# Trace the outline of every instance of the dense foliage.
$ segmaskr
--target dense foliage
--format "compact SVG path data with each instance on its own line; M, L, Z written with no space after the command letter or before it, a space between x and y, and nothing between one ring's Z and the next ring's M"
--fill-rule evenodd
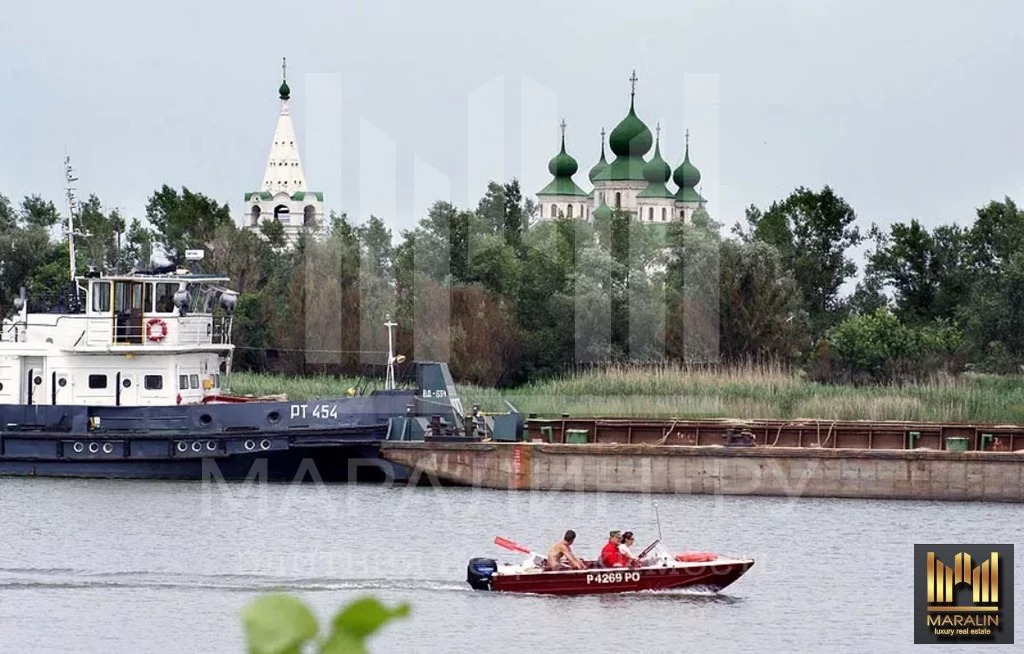
M199 193L163 186L148 199L145 220L127 219L92 196L79 207L78 271L91 264L111 271L166 261L181 264L185 248L206 247L205 270L229 274L241 294L236 316L237 369L291 373L355 374L382 363L387 346L386 316L397 320L397 350L411 358L447 360L460 380L483 385L515 385L584 365L616 363L776 361L805 368L821 380L898 381L971 367L1000 372L1020 369L1024 354L1024 215L1009 198L983 206L970 226L944 225L929 229L916 220L861 232L853 208L832 189L799 189L763 210L753 205L730 237L702 210L690 224L644 225L619 212L591 223L566 219L529 224L536 209L515 182L492 184L473 210L437 201L414 229L396 235L376 216L358 224L336 213L315 232L288 246L281 225L269 221L259 233L237 228L227 207ZM0 195L0 312L7 316L22 286L37 307L67 291L69 273L60 212L48 201L29 195L18 207ZM857 278L853 249L867 243L866 266L852 294L842 294Z

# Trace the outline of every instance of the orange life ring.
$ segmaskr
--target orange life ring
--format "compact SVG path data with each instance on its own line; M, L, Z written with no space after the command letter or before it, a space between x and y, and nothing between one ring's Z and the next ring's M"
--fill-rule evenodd
M156 342L160 342L166 338L168 331L167 324L163 319L157 318L152 318L146 322L146 336L149 341Z
M708 562L716 560L719 556L715 553L709 552L685 552L675 556L675 560L681 562Z

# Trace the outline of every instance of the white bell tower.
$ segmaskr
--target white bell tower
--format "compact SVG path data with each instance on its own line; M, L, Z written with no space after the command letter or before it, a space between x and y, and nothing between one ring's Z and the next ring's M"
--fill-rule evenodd
M286 59L282 59L282 82L279 88L280 110L266 165L262 183L258 191L245 193L245 206L244 227L261 233L261 225L269 221L281 222L287 242L294 243L301 232L317 230L323 224L324 214L323 192L309 191L301 162L298 142L290 113L290 88L287 82Z

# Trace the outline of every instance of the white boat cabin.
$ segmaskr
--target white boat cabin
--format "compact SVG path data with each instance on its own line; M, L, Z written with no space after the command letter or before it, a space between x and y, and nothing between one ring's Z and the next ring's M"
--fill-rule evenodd
M84 293L83 307L77 313L30 313L24 296L16 304L17 314L0 323L0 404L146 406L202 403L205 396L219 394L229 372L233 347L230 341L231 322L237 294L224 286L227 277L181 273L163 274L96 275L76 279L80 299Z

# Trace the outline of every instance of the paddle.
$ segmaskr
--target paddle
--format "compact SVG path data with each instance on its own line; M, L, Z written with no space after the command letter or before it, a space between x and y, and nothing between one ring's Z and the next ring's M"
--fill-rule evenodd
M499 536L495 538L494 543L499 546L509 550L527 554L534 554L531 550L508 539Z
M496 537L494 543L499 546L509 550L529 555L544 562L547 558L521 545L503 537Z

